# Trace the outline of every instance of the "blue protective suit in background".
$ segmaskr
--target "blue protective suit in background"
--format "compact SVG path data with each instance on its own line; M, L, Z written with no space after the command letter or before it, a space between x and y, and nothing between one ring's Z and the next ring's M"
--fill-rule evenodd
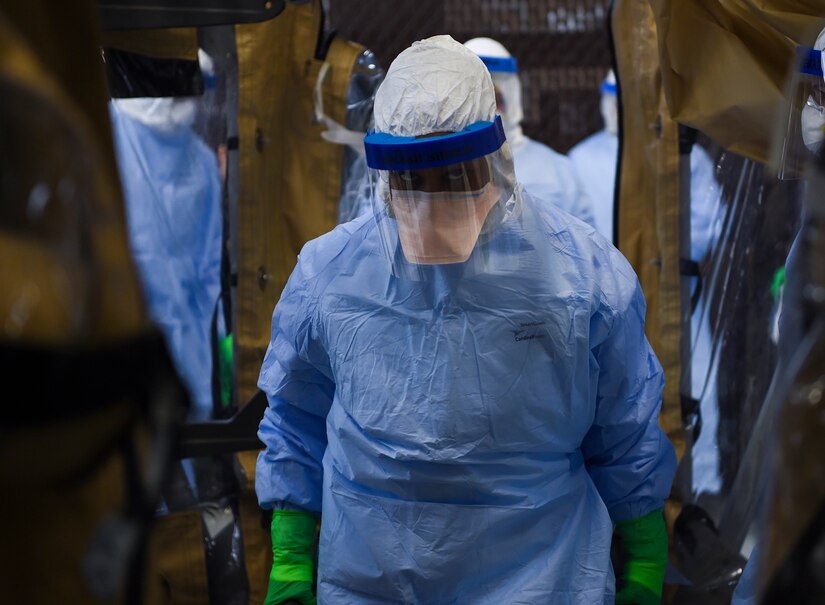
M222 239L221 186L216 154L187 126L167 131L151 127L113 106L111 113L116 152L124 194L130 247L142 282L150 316L163 333L176 367L189 391L194 406L189 417L199 420L209 418L213 412L211 323L220 292L220 268Z
M552 203L590 225L595 227L593 202L589 197L587 191L580 183L570 159L545 145L522 135L512 145L516 177L526 190L538 198Z
M499 226L472 254L486 254L497 271L463 275L465 264L418 266L432 273L426 281L401 280L392 275L371 214L360 217L307 244L275 310L271 338L258 383L270 401L258 434L267 447L257 459L256 489L262 508L294 508L322 513L318 571L318 598L320 604L457 603L489 604L614 603L614 578L610 558L613 522L640 517L663 506L676 467L673 449L657 423L664 374L644 335L645 304L637 278L625 258L593 229L525 193L522 213Z
M706 298L704 293L692 314L691 323L692 362L691 367L691 397L699 401L702 418L702 431L692 449L693 493L718 492L722 484L719 469L719 452L716 442L719 417L717 394L717 378L718 354L715 350ZM614 212L614 192L619 138L605 129L585 139L570 150L569 155L578 176L593 202L595 213L595 225L601 234L612 240ZM719 234L722 220L720 187L715 178L713 161L701 146L694 144L691 155L691 258L698 262L705 258Z
M575 145L568 153L576 174L592 203L596 229L605 237L613 241L614 195L618 149L618 137L602 129ZM694 260L700 260L708 249L711 242L718 232L718 216L719 186L714 176L714 163L701 146L694 144L691 155L691 255Z
M599 233L609 240L613 241L614 193L618 145L618 137L605 130L601 130L578 143L568 152L574 171L592 203L594 220L594 225Z

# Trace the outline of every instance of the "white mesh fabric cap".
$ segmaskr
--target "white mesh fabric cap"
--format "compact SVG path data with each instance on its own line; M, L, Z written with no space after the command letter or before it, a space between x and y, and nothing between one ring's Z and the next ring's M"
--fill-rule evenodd
M447 35L439 35L414 43L393 61L376 95L374 109L376 131L397 136L419 136L436 132L457 132L478 121L493 121L496 111L495 95L489 72L477 55Z

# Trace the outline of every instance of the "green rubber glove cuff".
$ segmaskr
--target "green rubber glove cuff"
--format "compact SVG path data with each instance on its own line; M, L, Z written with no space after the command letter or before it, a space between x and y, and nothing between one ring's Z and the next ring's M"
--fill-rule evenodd
M273 555L273 564L270 580L274 582L313 582L313 554L317 521L313 514L299 511L277 510L273 512L271 528Z
M631 582L626 585L616 596L615 605L661 605L661 595L655 594L645 587Z
M635 584L654 594L657 603L661 600L664 576L668 558L668 541L666 528L661 508L642 517L617 523L616 528L621 538L623 547L627 557L627 562L624 569L623 578L628 587Z

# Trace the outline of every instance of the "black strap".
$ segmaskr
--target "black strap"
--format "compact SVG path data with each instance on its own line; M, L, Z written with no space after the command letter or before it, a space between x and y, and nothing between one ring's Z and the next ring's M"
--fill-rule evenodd
M19 385L25 385L25 391L15 404L6 405L0 415L0 430L22 427L51 425L91 414L118 401L135 396L141 406L146 405L152 376L171 371L171 363L162 336L155 330L140 337L103 347L78 347L50 348L7 343L0 345L0 368Z
M679 124L679 151L680 155L688 155L691 153L692 149L698 138L698 133L699 131L693 128Z
M218 419L223 419L232 415L232 410L224 408L222 398L221 369L220 340L218 326L219 308L221 299L220 296L214 307L212 317L210 332L210 344L212 363L211 382L212 398L213 418Z
M156 58L115 49L107 48L103 53L110 93L113 98L160 97L189 97L202 95L204 91L203 79L198 62L194 60Z
M680 274L684 276L700 276L700 267L699 263L693 260L689 259L680 259Z
M239 148L239 136L231 136L233 137L228 137L226 141L227 151L237 151Z
M688 277L696 277L697 279L696 287L691 295L690 306L691 314L696 310L703 290L703 282L699 263L690 259L680 259L680 275Z
M702 426L701 409L699 400L683 394L680 395L681 410L683 422L686 428L692 429L692 436L694 444L700 433Z

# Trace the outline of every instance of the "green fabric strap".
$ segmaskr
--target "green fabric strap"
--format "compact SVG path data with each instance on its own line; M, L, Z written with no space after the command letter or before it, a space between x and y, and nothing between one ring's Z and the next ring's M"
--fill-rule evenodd
M313 582L313 553L317 521L313 514L299 511L277 510L273 512L271 530L273 553L273 565L271 579L278 582Z
M231 403L232 376L233 360L233 335L230 334L220 340L218 345L219 367L220 391L221 401L222 407L228 407Z
M639 585L649 590L660 598L662 593L664 575L668 557L668 541L666 529L661 509L639 518L617 523L617 530L622 540L622 544L627 557L623 576L626 583Z

